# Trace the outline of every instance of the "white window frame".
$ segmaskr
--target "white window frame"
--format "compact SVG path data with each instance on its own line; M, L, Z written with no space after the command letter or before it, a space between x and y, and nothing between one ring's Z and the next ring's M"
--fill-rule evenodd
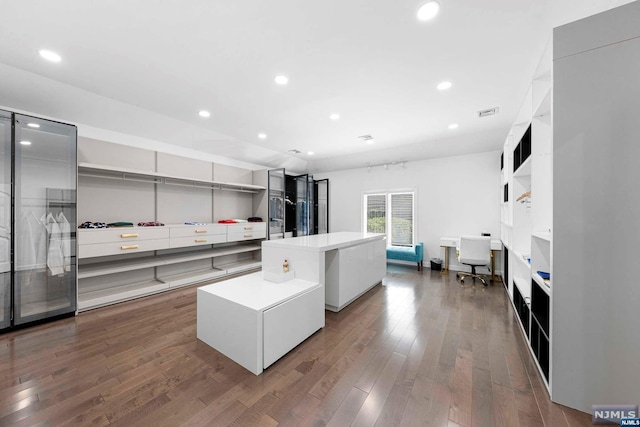
M418 203L417 198L417 191L414 189L399 189L397 190L391 190L369 191L363 192L361 205L362 209L362 213L361 217L362 221L362 228L363 232L367 232L367 217L368 213L367 208L367 196L384 195L385 197L385 233L387 237L387 246L392 247L391 222L391 196L399 194L413 194L412 219L412 242L411 246L415 247L418 233L417 230L417 207ZM397 246L400 247L407 247L405 246Z

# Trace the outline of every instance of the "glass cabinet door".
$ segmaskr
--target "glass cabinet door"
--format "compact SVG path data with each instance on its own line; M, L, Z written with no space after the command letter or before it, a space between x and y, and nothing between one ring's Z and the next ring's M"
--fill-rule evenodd
M305 236L309 234L308 221L308 175L295 176L296 192L296 236Z
M285 169L276 169L268 171L268 184L269 210L268 217L269 224L268 235L268 239L284 238L285 228Z
M329 232L328 229L329 207L328 203L329 183L328 179L315 181L315 220L316 234L325 234Z
M11 173L11 113L0 111L0 330L10 326L11 316L11 302L12 298L11 285Z
M307 234L311 235L316 234L315 221L314 215L315 209L315 187L314 183L313 176L309 175L307 178L307 207L306 211L307 221Z
M76 311L76 171L76 128L73 126L15 114L14 171L15 182L14 191L14 323L16 325Z

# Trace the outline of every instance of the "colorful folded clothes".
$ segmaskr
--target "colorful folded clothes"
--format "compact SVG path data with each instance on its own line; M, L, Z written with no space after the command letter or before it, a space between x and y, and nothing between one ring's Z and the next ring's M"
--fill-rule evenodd
M207 225L206 223L196 222L186 222L183 224L187 225L191 225L202 226Z
M219 220L218 223L223 224L233 224L237 223L237 221L233 219L221 219L223 220Z
M136 225L141 226L149 227L154 226L162 226L166 225L160 222L140 222Z
M231 219L237 223L246 223L249 221L242 219Z
M116 222L107 224L108 227L132 227L133 225L133 223L132 222L128 222L120 221L121 222Z
M249 217L248 220L248 222L263 222L263 219L260 217Z
M100 222L95 222L87 221L78 226L78 228L85 229L107 228L107 224Z

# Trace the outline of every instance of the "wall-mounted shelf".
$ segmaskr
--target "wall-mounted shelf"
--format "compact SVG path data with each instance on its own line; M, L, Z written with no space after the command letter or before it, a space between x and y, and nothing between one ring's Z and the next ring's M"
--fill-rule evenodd
M531 236L540 239L545 240L550 242L551 240L551 234L550 232L540 231L534 231Z
M252 193L256 193L266 190L266 188L258 185L202 180L159 173L151 171L145 171L119 167L95 164L91 163L80 163L78 166L78 174L82 176L87 176L108 179L126 180L159 184L183 186L199 188L209 188L213 190L223 190Z

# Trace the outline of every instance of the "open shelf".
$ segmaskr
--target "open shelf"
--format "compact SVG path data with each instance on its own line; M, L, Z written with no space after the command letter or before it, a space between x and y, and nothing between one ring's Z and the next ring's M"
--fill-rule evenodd
M116 288L109 288L100 290L85 292L79 292L78 297L78 310L84 310L94 308L147 295L169 289L169 284L159 280L151 280L143 282L138 282L119 286Z
M537 272L533 272L532 275L533 280L534 280L539 284L541 289L548 295L551 296L551 280L544 280Z
M251 259L250 260L238 261L220 265L218 265L215 267L226 270L227 274L232 274L241 272L249 270L261 268L261 261L258 261Z
M170 288L178 287L201 282L212 279L218 278L226 275L227 273L225 269L211 268L191 272L164 276L160 277L160 281L167 282Z
M521 177L530 176L531 174L531 170L532 156L529 156L518 168L513 174L514 177Z
M148 268L174 264L211 258L227 255L251 252L260 250L262 246L252 243L250 244L242 244L234 246L194 251L192 252L151 256L126 260L104 262L80 266L78 278L81 279Z
M513 280L515 284L518 288L528 307L530 307L531 303L531 286L530 279L518 276L513 276Z
M532 237L536 238L550 242L551 240L551 234L550 232L540 231L535 231L533 232L532 233Z
M257 185L204 180L175 176L150 171L146 171L89 163L80 163L78 166L78 174L84 176L88 176L111 179L138 181L160 184L186 186L200 188L209 188L215 190L224 190L253 193L257 193L266 189L265 187Z

